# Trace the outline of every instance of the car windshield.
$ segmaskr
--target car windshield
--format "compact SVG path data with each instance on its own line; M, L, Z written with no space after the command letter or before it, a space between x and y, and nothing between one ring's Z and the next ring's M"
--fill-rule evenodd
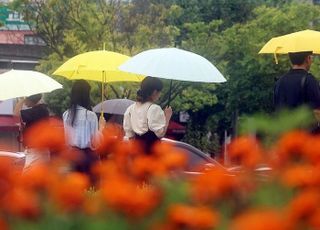
M223 166L200 150L186 143L172 140L165 138L161 140L167 143L173 144L175 148L185 154L188 160L186 170L190 171L194 171L201 166L206 164L210 164L214 166L220 167L224 167Z

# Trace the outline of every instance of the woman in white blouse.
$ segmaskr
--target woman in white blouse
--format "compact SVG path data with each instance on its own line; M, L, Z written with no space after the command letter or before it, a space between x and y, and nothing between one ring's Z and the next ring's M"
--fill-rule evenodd
M92 165L98 161L98 155L93 151L97 145L95 140L99 134L98 127L98 119L96 114L91 111L90 100L90 86L88 82L84 80L75 81L71 90L71 101L69 109L63 113L63 119L64 125L67 141L71 147L78 151L79 155L79 159L75 161L73 166L75 171L86 173L90 175L90 169Z
M171 107L168 107L163 110L160 106L154 103L159 99L163 85L161 81L157 78L151 77L146 77L141 83L140 88L137 93L137 101L129 107L126 111L124 115L124 120L123 125L126 139L136 139L140 141L143 145L144 149L146 153L150 153L152 145L162 137L165 135L170 119L172 115L172 111Z

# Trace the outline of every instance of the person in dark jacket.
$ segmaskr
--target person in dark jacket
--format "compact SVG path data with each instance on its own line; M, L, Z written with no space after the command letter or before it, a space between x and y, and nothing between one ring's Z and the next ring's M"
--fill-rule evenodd
M274 90L274 103L276 110L284 108L291 109L296 108L302 105L306 105L314 111L315 118L318 122L312 126L310 132L316 134L320 133L320 128L319 124L320 118L320 89L318 81L315 78L309 71L312 64L313 59L312 52L311 51L307 52L303 52L289 53L289 57L292 64L292 68L284 75L277 81Z
M49 117L49 111L47 105L43 103L41 103L42 94L36 94L19 100L16 105L14 111L14 115L20 117L24 127L22 132L24 132L34 124L40 121ZM23 106L25 106L28 108L23 109Z
M304 104L308 106L313 109L317 109L320 108L320 88L318 82L312 74L308 72L311 66L312 62L312 52L297 52L295 53L289 53L289 57L292 64L292 68L284 75L277 81L274 90L274 104L276 109L287 108L289 109L298 107Z
M27 130L35 124L39 122L49 118L49 111L47 105L41 102L42 94L36 94L28 97L20 99L17 103L14 110L14 115L15 115L21 118L22 128L23 126L22 133L22 142L25 148L26 162L24 168L24 172L30 169L34 165L38 163L45 163L49 162L50 158L50 154L49 150L42 150L31 148L24 142L24 136ZM24 106L28 108L23 109Z

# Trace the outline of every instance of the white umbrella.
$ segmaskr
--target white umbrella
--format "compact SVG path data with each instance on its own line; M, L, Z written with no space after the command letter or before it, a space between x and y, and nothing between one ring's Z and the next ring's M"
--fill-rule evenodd
M50 92L56 89L62 88L62 85L50 77L42 73L36 71L26 70L11 70L4 73L0 74L0 100L6 100L12 98L27 96L42 93Z
M226 80L216 67L213 64L203 57L194 53L176 48L161 48L157 49L151 49L140 53L134 56L119 66L119 69L123 71L149 76L174 80L197 82L216 83L225 82Z
M134 101L127 99L109 99L111 100L106 100L103 102L96 105L93 109L94 112L98 113L102 111L105 113L120 115L124 115L125 112L128 107L134 103Z

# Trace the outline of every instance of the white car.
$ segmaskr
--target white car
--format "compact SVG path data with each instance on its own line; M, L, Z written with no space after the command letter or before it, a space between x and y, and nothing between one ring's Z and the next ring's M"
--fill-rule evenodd
M214 167L222 168L228 172L228 173L233 174L242 170L242 166L226 167L200 150L191 145L184 142L176 141L171 139L163 138L160 140L165 143L169 143L179 150L185 154L188 159L186 168L184 173L188 175L196 175L200 173L197 169L199 165L205 165L208 169ZM16 152L0 151L0 160L5 158L10 160L10 162L15 169L22 171L24 167L28 165L26 158L25 152ZM257 174L261 174L263 176L267 175L272 169L265 165L259 165L255 170Z
M26 158L25 154L22 152L14 152L4 151L0 151L0 161L5 159L8 160L13 167L11 168L17 170L18 172L22 172L23 169L25 164Z
M165 138L162 138L161 141L165 143L169 143L171 144L185 154L188 160L186 169L184 172L185 174L193 176L193 175L197 175L201 172L196 171L198 165L203 165L208 169L213 168L220 168L225 170L231 176L235 175L243 170L243 166L237 166L227 167L223 165L205 153L193 146L184 142L177 141ZM254 170L257 176L261 179L268 179L269 175L272 170L272 168L267 165L262 164L257 166Z

